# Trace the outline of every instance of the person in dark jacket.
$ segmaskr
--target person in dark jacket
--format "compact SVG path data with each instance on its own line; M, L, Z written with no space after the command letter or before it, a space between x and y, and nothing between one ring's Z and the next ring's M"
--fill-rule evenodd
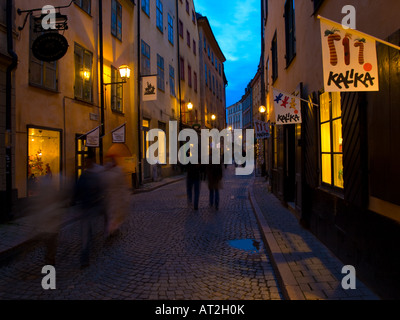
M103 213L103 189L101 175L104 169L95 163L95 153L91 149L91 151L85 160L85 169L78 181L75 190L73 202L76 204L79 211L79 216L81 224L81 239L82 243L80 260L82 269L89 266L89 260L90 248L92 244L92 228L93 219Z
M215 206L216 210L219 210L219 206L220 196L219 190L221 189L222 185L223 172L221 164L213 164L210 160L210 164L207 167L207 176L209 192L209 201L210 207L213 207L215 203Z
M199 164L195 164L189 163L186 168L187 170L187 197L189 205L191 205L193 201L194 200L193 204L194 210L198 210L199 204L200 189L201 177L201 165ZM193 198L193 188L194 190L194 199Z

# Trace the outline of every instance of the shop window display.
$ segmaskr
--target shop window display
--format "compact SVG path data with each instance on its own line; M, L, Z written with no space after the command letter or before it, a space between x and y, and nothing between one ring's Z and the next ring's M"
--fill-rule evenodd
M59 131L34 128L28 128L28 196L34 196L38 191L42 184L51 184L52 187L58 188L60 184L60 175L61 167L60 163L61 159L60 144L60 133Z

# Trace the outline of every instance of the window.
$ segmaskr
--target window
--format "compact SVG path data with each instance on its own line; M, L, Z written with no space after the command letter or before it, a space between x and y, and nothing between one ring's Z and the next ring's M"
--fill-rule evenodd
M194 77L194 91L196 92L198 91L197 86L198 88L198 81L197 74L195 71L193 75Z
M193 51L194 55L197 55L196 41L194 39L193 41Z
M187 31L187 44L190 49L191 44L191 40L190 33L191 32Z
M91 103L93 99L93 80L92 73L93 54L76 43L74 48L75 64L75 85L74 90L75 98L83 100Z
M185 65L184 58L180 57L180 79L183 81L185 81Z
M149 1L151 0L142 0L141 4L143 12L144 11L149 17L150 15L150 6Z
M75 3L83 10L89 14L91 14L91 0L76 0Z
M286 62L288 66L294 58L296 54L296 50L295 27L295 4L294 0L286 0L285 7L285 23L286 45Z
M208 76L207 78L208 71L207 64L205 64L205 83L207 87L208 85Z
M163 91L165 91L165 87L164 68L164 58L159 55L157 55L157 66L158 84L158 88Z
M212 87L211 76L211 72L209 68L208 72L209 82L209 88L211 92L212 88L211 85Z
M211 53L211 60L213 66L214 64L214 55L212 51Z
M142 40L141 43L141 71L142 75L148 75L151 73L150 56L150 48L148 44Z
M190 65L188 65L188 86L191 87L192 87L192 69Z
M212 76L212 89L214 96L215 94L215 78L213 74Z
M320 121L321 143L321 156L322 178L322 183L339 188L344 188L343 171L343 156L342 145L343 141L342 134L341 105L341 100L340 93L336 92L337 93L325 93L320 96Z
M36 59L32 53L32 50L30 49L29 77L29 83L35 86L39 86L45 89L56 91L58 90L58 62L46 62ZM42 33L35 33L33 30L34 27L33 18L31 18L30 29L30 48L32 48L33 41Z
M169 66L169 76L170 92L171 96L176 96L175 89L175 72L174 68L170 65Z
M156 23L158 30L160 30L163 34L163 4L161 0L157 0L156 9L157 10L156 15Z
M205 36L204 37L204 49L205 53L207 49L207 44Z
M196 23L196 17L195 12L196 11L192 10L192 21L195 25Z
M271 49L272 53L272 77L273 83L278 77L278 68L277 43L277 36L275 31L274 39L273 37Z
M221 77L221 63L219 63L218 72L219 70L219 74Z
M186 0L186 11L189 15L190 9L189 2L190 1Z
M111 107L112 111L122 113L123 111L123 85L124 84L121 83L117 84L112 84L111 87ZM114 67L111 67L111 82L114 83L118 82L122 82L122 80L118 69Z
M28 183L28 196L33 196L37 194L38 188L43 183L49 184L49 187L59 189L61 181L60 179L61 173L61 130L54 130L32 127L28 127L28 177L27 175Z
M183 26L183 23L180 19L179 22L179 34L182 39L183 37L183 28L184 30Z
M116 37L120 40L122 40L122 8L121 4L117 1L116 0L112 0L111 17L111 31L112 35Z
M173 19L169 13L168 15L168 39L169 41L173 46L174 42L174 34Z

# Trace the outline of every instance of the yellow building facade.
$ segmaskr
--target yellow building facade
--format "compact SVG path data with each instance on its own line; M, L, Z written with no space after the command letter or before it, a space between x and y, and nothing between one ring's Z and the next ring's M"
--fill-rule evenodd
M87 151L84 144L85 134L100 126L102 122L102 107L104 106L104 117L103 158L112 143L111 130L125 123L127 128L126 143L133 156L137 153L137 143L135 109L137 102L137 87L134 83L137 79L136 52L134 45L136 41L135 7L131 1L104 0L102 25L103 29L103 51L104 55L103 74L103 87L100 80L99 5L94 1L77 1L59 11L68 17L68 29L63 32L69 46L66 55L56 62L44 62L36 59L32 53L31 44L40 35L34 31L34 16L40 16L41 12L33 12L32 17L28 16L24 25L25 14L17 15L16 26L25 26L20 32L15 46L20 60L15 74L16 108L16 186L18 190L18 197L22 198L34 195L42 180L50 176L55 188L61 188L64 183L72 183L77 179L83 168L83 160ZM132 78L122 85L108 85L108 83L119 82L118 69L122 65L128 65L132 70ZM29 10L47 5L46 1L25 2L16 0L16 9ZM101 154L97 150L97 161L102 163ZM104 105L100 102L102 89L104 93ZM136 164L131 164L131 172L135 171Z
M66 55L54 62L45 62L37 59L32 51L32 45L44 32L40 29L43 19L41 8L49 4L44 0L30 2L15 0L16 33L15 48L18 55L18 66L15 72L15 174L15 188L20 199L35 195L42 181L47 181L50 177L55 188L60 189L75 182L83 171L84 159L88 153L86 142L88 133L99 129L101 145L96 149L97 163L105 163L108 149L113 145L113 130L125 126L125 144L130 151L124 161L127 177L132 187L180 173L179 167L172 165L150 165L147 160L147 151L151 143L145 139L151 129L160 129L167 134L167 148L158 152L166 155L168 160L170 121L176 121L179 129L199 124L210 125L211 113L215 113L222 130L225 123L225 88L223 64L225 60L214 38L215 61L209 63L218 79L218 104L211 108L201 101L201 68L199 51L203 49L199 36L199 27L193 0L142 0L138 1L122 0L80 0L67 3L53 3L58 14L67 18L67 28L57 32L64 36L68 44ZM143 89L151 77L156 78L157 99L144 100ZM122 78L120 72L121 65L130 69L130 79ZM212 99L217 94L210 91Z

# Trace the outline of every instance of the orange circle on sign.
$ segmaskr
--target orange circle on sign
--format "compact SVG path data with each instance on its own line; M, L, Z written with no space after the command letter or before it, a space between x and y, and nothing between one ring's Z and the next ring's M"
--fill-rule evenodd
M373 66L372 68L372 64L368 63L367 62L364 66L364 70L368 72L372 70Z

